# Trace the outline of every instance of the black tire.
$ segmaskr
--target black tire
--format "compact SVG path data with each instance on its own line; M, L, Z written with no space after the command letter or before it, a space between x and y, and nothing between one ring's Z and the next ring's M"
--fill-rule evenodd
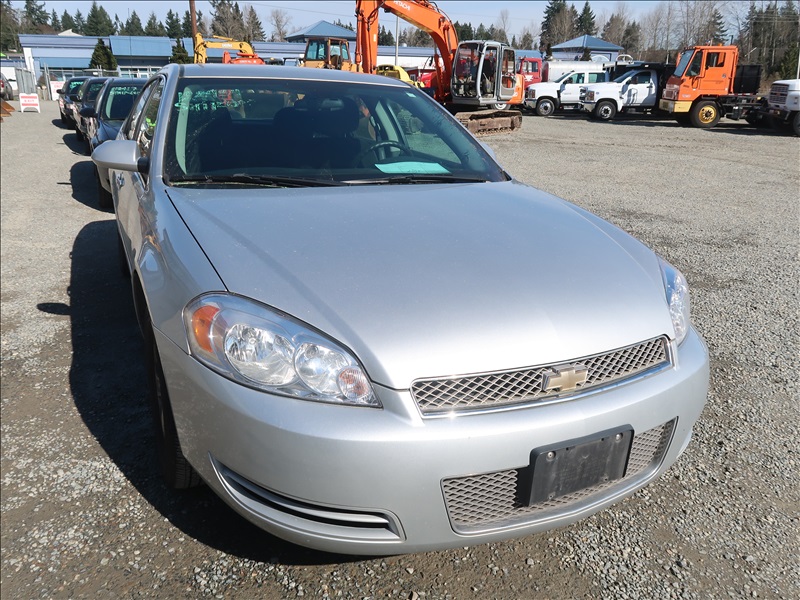
M594 112L596 118L603 121L610 121L617 115L617 108L614 102L607 100L602 100L596 106Z
M165 483L172 489L186 489L197 486L202 482L199 475L183 455L180 445L159 355L152 330L150 332L148 357L149 385L149 398L154 425L158 458Z
M703 128L712 128L717 125L721 117L719 108L714 101L700 101L692 107L690 114L691 122L694 127Z
M494 103L489 105L489 109L490 108L494 110L505 110L509 107L508 103Z
M118 266L123 277L130 278L130 271L121 237L118 232L117 238L118 242Z
M796 136L800 136L800 112L796 112L792 121L792 125L794 133Z
M105 209L110 209L113 205L113 201L111 193L106 190L102 185L98 171L95 166L95 174L96 184L98 196L98 204L100 208Z
M554 100L550 98L542 98L537 101L536 107L536 114L543 117L551 116L555 112L555 108L556 109Z
M679 124L684 125L689 125L691 122L689 113L676 113L675 115L675 119Z

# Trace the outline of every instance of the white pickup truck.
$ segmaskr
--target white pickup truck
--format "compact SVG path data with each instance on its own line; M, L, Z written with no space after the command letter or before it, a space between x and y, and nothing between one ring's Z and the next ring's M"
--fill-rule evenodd
M612 119L620 112L650 112L657 108L666 77L663 65L650 67L632 70L622 74L612 81L582 87L580 93L580 101L582 109L589 112L592 117L607 121Z
M800 136L800 79L794 79L792 80L781 80L773 82L771 86L768 101L768 111L771 118L776 127L780 129L791 127L795 135Z
M534 111L540 116L551 116L557 109L571 107L580 108L580 90L582 85L593 84L608 81L609 76L607 71L600 64L587 62L585 68L563 74L554 81L539 82L531 85L526 89L525 106Z

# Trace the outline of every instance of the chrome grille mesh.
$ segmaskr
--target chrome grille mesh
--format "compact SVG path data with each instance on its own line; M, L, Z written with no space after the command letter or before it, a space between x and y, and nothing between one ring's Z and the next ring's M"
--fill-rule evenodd
M454 530L459 533L467 533L517 524L525 522L529 523L554 513L566 512L574 506L609 488L626 485L629 481L640 476L645 477L657 469L663 458L672 435L675 421L670 422L634 436L626 473L622 479L593 486L549 500L529 506L521 503L519 499L518 482L520 471L516 469L444 480L442 486L449 517Z
M558 391L542 391L543 374L556 365L545 365L526 369L452 378L416 380L412 385L412 394L422 413L428 415L524 403L562 396ZM580 364L588 367L588 379L576 392L583 391L628 378L668 362L667 338L658 338L610 352L571 361L572 365Z

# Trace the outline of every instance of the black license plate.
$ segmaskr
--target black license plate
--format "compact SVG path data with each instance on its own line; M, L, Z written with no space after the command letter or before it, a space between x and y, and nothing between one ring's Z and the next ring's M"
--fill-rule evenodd
M585 438L554 448L545 448L534 450L531 455L532 476L526 478L530 485L527 503L531 505L553 499L596 485L620 479L625 475L633 433L632 429L628 428L604 433L589 439Z

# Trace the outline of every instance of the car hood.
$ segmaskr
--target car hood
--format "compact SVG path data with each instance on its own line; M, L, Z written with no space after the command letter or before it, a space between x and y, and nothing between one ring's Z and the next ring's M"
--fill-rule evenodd
M415 378L484 372L565 361L637 343L672 331L657 256L636 240L598 218L562 200L516 182L474 184L375 186L291 189L168 189L169 197L230 292L252 298L299 318L351 348L375 382L398 389L406 389Z

